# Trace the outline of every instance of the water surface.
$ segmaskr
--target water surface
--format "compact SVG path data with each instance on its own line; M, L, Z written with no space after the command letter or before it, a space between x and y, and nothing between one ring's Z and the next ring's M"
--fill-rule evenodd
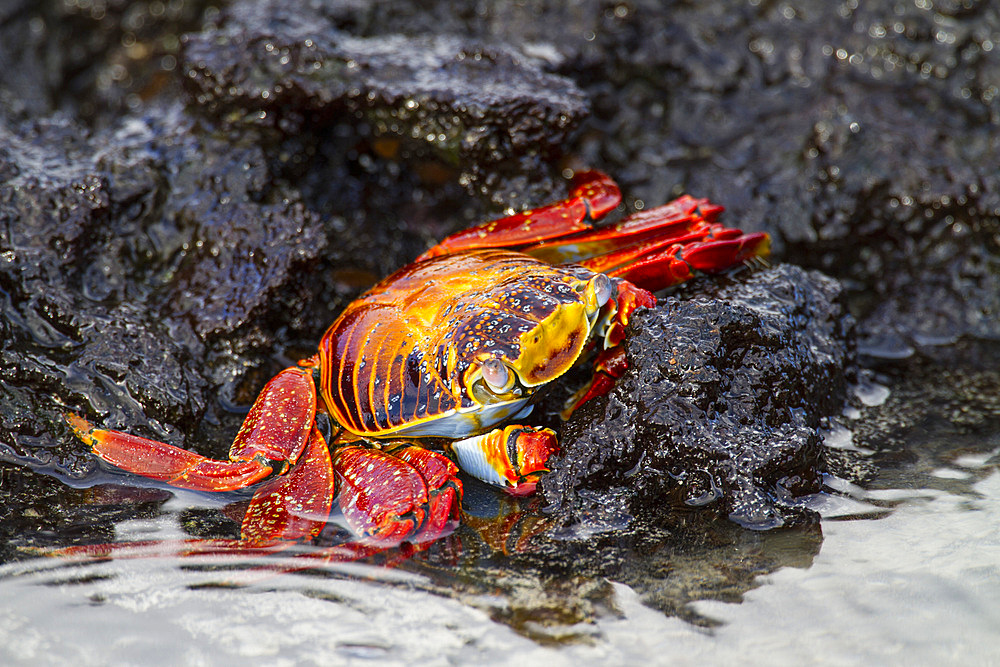
M165 540L146 558L124 553L98 562L43 558L5 564L0 571L0 644L7 664L108 663L217 664L246 659L263 664L524 664L529 661L552 665L648 662L701 665L704 661L845 664L889 662L995 664L1000 658L1000 485L996 449L956 458L954 464L935 471L939 480L966 482L958 492L913 486L866 491L831 479L840 492L815 499L824 512L822 549L808 567L786 567L762 577L741 602L702 601L693 603L696 612L717 622L712 628L697 626L644 605L635 589L610 581L611 604L577 626L560 628L572 642L539 642L493 619L506 603L502 593L473 599L443 594L434 576L415 569L343 563L282 575L258 569L292 559L208 556L182 558L170 554L170 540L186 537L177 520L192 498L183 495L169 502L162 517L119 525L120 537Z

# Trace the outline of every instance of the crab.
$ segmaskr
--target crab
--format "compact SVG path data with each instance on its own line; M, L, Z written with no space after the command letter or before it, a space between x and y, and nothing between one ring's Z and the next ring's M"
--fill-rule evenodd
M554 431L522 424L539 392L583 359L594 358L593 379L570 399L566 413L609 390L627 367L622 344L631 314L657 304L651 292L685 281L697 274L720 272L767 253L770 240L764 232L747 234L714 222L723 208L686 195L664 206L632 214L618 223L597 228L591 224L619 206L620 188L601 171L576 173L567 199L467 229L449 236L350 304L323 335L315 355L278 373L261 391L233 442L227 461L214 460L178 447L121 432L101 429L77 414L65 415L72 429L106 464L180 488L215 493L256 487L241 524L241 542L252 546L311 539L320 533L336 501L359 544L382 546L428 543L452 531L459 522L462 490L458 469L516 495L531 493L559 450ZM316 418L324 413L333 427L325 438ZM444 441L448 455L423 445Z

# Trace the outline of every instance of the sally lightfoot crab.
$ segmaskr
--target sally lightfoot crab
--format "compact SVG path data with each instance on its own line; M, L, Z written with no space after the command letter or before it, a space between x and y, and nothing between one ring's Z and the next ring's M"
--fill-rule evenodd
M594 378L570 400L568 411L609 390L626 366L621 344L631 313L657 303L651 292L687 280L699 272L718 272L768 252L768 236L762 233L746 234L714 222L723 208L688 196L597 229L590 224L620 204L619 188L607 175L591 170L576 175L568 199L454 233L351 303L323 335L317 354L279 373L264 387L236 436L227 461L216 461L177 447L120 432L98 429L78 415L66 416L72 428L102 460L127 471L178 487L203 491L228 491L258 485L241 524L241 541L255 545L314 537L323 528L335 500L361 544L378 545L431 541L455 528L463 491L453 459L417 444L428 439L446 439L452 456L467 473L517 494L530 493L558 450L554 432L517 423L531 412L534 395L585 357L595 358ZM337 427L329 444L316 426L317 410L326 413Z

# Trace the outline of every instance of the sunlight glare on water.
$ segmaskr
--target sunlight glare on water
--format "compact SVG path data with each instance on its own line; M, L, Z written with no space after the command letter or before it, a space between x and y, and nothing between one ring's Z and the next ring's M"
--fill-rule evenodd
M0 640L6 664L136 662L210 664L250 658L272 665L331 661L343 664L523 664L527 661L555 665L645 662L655 655L674 664L703 664L705 660L742 662L846 664L911 661L923 664L955 663L984 664L1000 656L1000 475L994 474L975 485L976 497L926 490L868 493L907 499L884 518L825 521L822 550L808 569L784 568L767 577L739 603L697 602L697 611L722 623L708 631L644 606L634 590L615 583L617 613L596 619L590 642L550 648L535 643L462 602L428 592L421 575L361 565L330 567L320 575L235 576L242 584L226 588L225 562L163 557L76 563L44 559L8 564L0 570L2 597L19 601L0 610ZM229 573L244 574L252 559L232 558Z
M763 586L747 594L743 605L697 602L700 611L725 623L716 633L717 648L731 649L733 654L766 655L792 662L803 658L830 664L870 664L887 661L923 664L982 664L1000 657L1000 476L996 473L974 486L981 497L976 499L942 493L933 498L912 500L880 520L825 522L822 551L808 570L786 568L766 578Z

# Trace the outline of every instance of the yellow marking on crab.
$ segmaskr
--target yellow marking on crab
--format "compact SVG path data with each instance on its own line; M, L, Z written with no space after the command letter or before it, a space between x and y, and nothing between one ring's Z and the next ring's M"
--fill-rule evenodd
M93 425L85 419L74 413L65 413L64 418L78 438L92 447L100 445L106 438L108 432L101 429L95 429Z
M533 329L519 336L520 353L519 358L508 361L524 387L535 387L546 383L568 371L575 363L584 348L590 332L585 305L579 302L562 305L545 318Z

